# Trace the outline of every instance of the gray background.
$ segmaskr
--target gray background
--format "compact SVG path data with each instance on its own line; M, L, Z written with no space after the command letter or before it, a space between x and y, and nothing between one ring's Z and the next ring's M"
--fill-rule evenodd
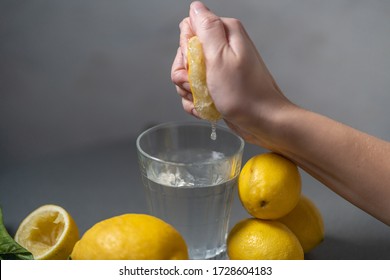
M193 120L181 109L181 102L170 80L170 67L178 45L178 23L187 15L190 1L159 0L137 1L75 1L34 1L0 0L0 203L3 208L7 227L13 234L22 219L38 206L48 203L56 203L69 210L79 225L81 233L99 220L125 212L146 212L137 164L135 138L144 128L156 123L175 120ZM292 101L308 109L321 113L386 140L390 140L389 110L390 96L390 0L363 0L272 0L267 1L251 0L210 0L204 2L219 15L238 18L242 21L281 88ZM313 199L323 213L327 232L325 242L311 253L306 258L339 259L390 259L390 229L336 195L302 171L304 193ZM233 210L232 224L247 216L236 198ZM248 145L245 151L244 161L254 154L264 152L261 148Z

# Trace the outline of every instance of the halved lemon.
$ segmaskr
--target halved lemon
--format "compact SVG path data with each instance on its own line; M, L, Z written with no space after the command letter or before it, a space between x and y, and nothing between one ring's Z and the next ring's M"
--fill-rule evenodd
M35 210L31 213L23 220L18 229L15 236L15 241L32 253L35 259L40 260L66 260L70 255L76 242L79 240L79 233L78 228L75 222L68 212L61 207L56 205L48 204L50 205L44 205Z
M190 87L193 97L194 106L200 118L210 121L216 121L222 118L220 113L217 109L211 97L207 86L206 75L206 69L205 58L203 52L202 44L197 36L193 36L188 42L187 58L189 70L188 71L188 76Z

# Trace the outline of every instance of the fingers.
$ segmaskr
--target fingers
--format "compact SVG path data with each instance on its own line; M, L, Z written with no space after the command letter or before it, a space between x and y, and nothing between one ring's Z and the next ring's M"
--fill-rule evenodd
M175 59L172 66L171 74L171 78L174 83L182 89L188 92L190 92L188 81L187 64L187 56L188 40L195 35L204 36L204 41L203 48L206 54L208 48L210 54L215 54L214 50L226 45L228 41L227 40L223 20L214 14L205 6L200 1L194 1L190 7L190 14L191 18L188 17L183 19L179 26L180 28L180 47L177 52ZM185 92L181 91L180 95L186 99ZM229 19L223 19L227 21Z
M202 3L197 1L191 3L190 8L190 22L194 32L199 38L203 45L204 52L210 54L217 53L226 46L228 42L225 31L224 25L221 19L213 13Z
M223 48L227 47L229 43L223 20L210 11L210 10L199 1L194 1L190 7L190 17L183 19L179 26L180 28L180 47L177 52L171 70L171 80L175 83L177 92L182 98L182 103L184 110L188 113L198 117L198 115L194 107L192 96L188 80L187 63L187 56L188 40L193 36L197 35L202 43L205 55L209 54L211 56L219 53ZM230 35L236 34L233 29ZM238 25L237 30L241 29Z
M193 100L192 93L184 89L179 87L180 86L176 86L176 90L179 95L183 98L187 100L192 102Z
M175 58L172 65L171 72L171 79L173 83L177 86L177 90L180 96L188 99L188 94L190 94L190 88L188 80L188 73L184 66L183 60L183 56L181 50L181 48L178 48Z
M183 55L179 46L176 56L172 65L171 74L171 78L175 85L176 85L176 89L177 93L181 96L182 100L183 109L188 113L196 117L198 117L197 113L194 107L192 95L188 81L188 75L187 71L184 66L183 59Z
M184 111L198 118L199 118L198 114L195 108L194 109L194 105L192 101L188 100L183 98L182 100L182 104Z
M251 41L245 30L245 29L239 20L234 18L221 18L222 23L223 22L227 40L230 49L236 54L241 52L248 47L248 41Z
M188 40L195 35L191 27L190 19L188 17L184 19L183 19L181 23L179 24L180 32L180 46L183 58L184 67L187 69L188 64L187 63L187 54Z

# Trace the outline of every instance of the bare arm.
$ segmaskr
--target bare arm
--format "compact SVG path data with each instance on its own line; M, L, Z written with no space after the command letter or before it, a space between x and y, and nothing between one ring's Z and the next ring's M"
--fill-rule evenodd
M243 27L238 20L218 17L210 11L200 2L192 2L189 16L180 23L180 47L172 66L171 77L182 100L184 110L196 116L189 89L185 57L187 39L196 34L202 43L206 59L207 77L208 88L217 108L222 114L227 125L239 134L247 141L284 155L341 196L390 226L390 143L371 136L319 114L300 108L288 100L279 88Z
M280 128L275 130L274 138L276 144L270 148L284 155L294 161L307 172L344 198L383 222L390 225L390 143L374 137L328 118L312 112L298 108L292 108L291 111L285 110L275 126Z

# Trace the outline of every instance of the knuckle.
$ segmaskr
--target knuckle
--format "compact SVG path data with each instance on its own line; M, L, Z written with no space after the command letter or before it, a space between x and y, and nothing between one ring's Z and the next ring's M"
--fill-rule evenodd
M235 18L231 18L229 19L232 25L238 26L242 26L242 24L240 20Z
M186 73L182 70L176 70L171 72L171 78L172 82L178 85L181 85L188 80Z
M212 29L216 27L217 26L222 25L222 21L217 17L213 15L210 15L203 17L200 23L202 28L206 30Z
M171 73L171 79L173 83L178 84L179 82L179 76L177 71L176 70L172 70Z
M233 18L232 21L232 23L230 23L238 29L243 29L243 25L240 20Z

